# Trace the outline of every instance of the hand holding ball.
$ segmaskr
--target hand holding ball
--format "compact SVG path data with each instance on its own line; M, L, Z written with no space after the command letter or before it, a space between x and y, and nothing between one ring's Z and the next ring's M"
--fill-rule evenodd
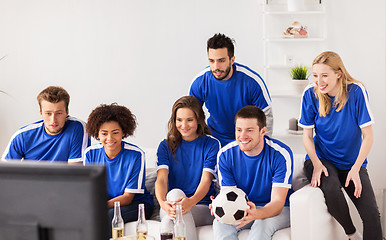
M246 209L250 207L247 204L248 199L244 191L238 188L234 187L222 187L220 192L212 202L212 208L211 210L216 219L222 223L227 224L233 225L237 225L238 223L237 221L244 217L246 214Z

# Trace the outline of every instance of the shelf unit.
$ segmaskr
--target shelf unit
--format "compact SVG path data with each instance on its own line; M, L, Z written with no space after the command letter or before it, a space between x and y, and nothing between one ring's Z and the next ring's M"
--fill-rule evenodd
M327 24L325 4L324 1L314 0L304 0L304 10L300 11L288 11L287 4L287 0L263 0L263 21L264 65L264 78L271 94L273 107L274 121L274 136L278 136L289 135L288 130L288 120L293 117L298 118L300 109L301 100L301 96L295 92L294 87L291 82L289 71L291 66L298 64L302 64L306 66L311 70L311 64L313 59L320 53L326 49L325 44L327 37ZM282 34L294 21L298 21L302 25L307 26L308 38L283 38ZM301 139L301 136L293 135L291 138Z

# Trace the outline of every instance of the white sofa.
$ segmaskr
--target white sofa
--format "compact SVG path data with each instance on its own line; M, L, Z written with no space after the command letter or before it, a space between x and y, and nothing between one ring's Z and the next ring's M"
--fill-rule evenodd
M323 194L319 188L312 188L309 184L303 172L304 155L294 154L294 161L293 188L295 191L290 198L291 223L291 227L276 232L271 240L334 240L347 239L342 228L332 217L327 211L324 199ZM144 149L146 156L147 171L146 176L146 188L154 195L154 184L156 177L155 167L156 167L156 149ZM159 206L155 197L154 198L156 207L152 218L148 220L149 235L153 236L158 240L160 239ZM197 227L197 235L199 240L208 240L213 239L212 225ZM136 222L125 223L125 234L131 234L135 233ZM243 240L247 238L249 230L244 230L238 233L239 240Z

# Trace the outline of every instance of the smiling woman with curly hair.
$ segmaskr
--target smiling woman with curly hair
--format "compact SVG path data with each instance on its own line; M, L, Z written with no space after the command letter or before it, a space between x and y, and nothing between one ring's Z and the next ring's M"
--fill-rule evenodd
M114 202L119 200L121 207L121 213L124 223L137 220L138 212L138 205L144 202L146 218L150 218L154 207L152 197L147 190L145 186L145 158L144 153L139 147L121 140L125 137L132 136L137 125L135 117L128 108L114 103L110 105L102 104L93 110L89 117L86 127L88 134L101 142L86 149L84 165L93 164L106 165L107 185L109 198L108 203L110 221L113 218Z
M129 109L124 106L120 106L114 103L110 105L102 104L100 106L93 110L88 119L88 122L86 127L89 135L94 138L98 139L100 127L103 123L112 121L116 122L120 125L123 134L123 138L130 136L132 136L136 128L137 124L135 115L133 115Z

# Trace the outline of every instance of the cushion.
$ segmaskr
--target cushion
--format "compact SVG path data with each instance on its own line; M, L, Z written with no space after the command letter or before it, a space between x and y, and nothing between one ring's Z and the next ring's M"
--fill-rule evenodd
M145 185L147 189L153 197L154 207L155 205L153 213L150 219L155 220L160 220L159 213L160 206L155 196L155 183L157 175L156 169L154 168L150 168L146 169L146 176Z
M292 188L295 192L296 191L308 184L309 184L309 182L305 175L303 168L304 167L305 155L303 154L294 154L293 173Z

